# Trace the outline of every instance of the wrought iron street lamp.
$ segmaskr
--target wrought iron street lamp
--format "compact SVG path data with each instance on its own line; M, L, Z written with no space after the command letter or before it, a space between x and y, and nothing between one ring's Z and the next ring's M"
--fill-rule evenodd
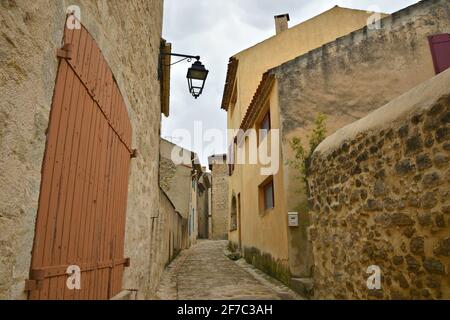
M191 68L189 68L187 74L187 78L189 90L193 97L196 99L202 94L205 82L209 72L199 60L198 60L192 64Z
M189 91L194 98L196 99L202 94L207 77L209 72L201 62L200 60L200 56L195 56L173 53L161 53L161 55L167 55L179 57L184 58L170 65L176 64L182 61L186 60L189 62L196 58L196 60L188 70L187 74L187 78Z

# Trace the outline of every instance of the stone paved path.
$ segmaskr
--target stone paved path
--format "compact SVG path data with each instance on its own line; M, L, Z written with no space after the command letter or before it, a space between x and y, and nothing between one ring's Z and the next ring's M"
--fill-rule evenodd
M203 300L209 300L222 299L226 300L247 299L275 300L288 299L302 299L301 297L278 281L268 276L247 263L242 259L236 262L231 260L225 256L224 251L227 245L227 241L216 241L202 240L188 250L184 250L166 269L162 277L155 299L186 300L198 299Z

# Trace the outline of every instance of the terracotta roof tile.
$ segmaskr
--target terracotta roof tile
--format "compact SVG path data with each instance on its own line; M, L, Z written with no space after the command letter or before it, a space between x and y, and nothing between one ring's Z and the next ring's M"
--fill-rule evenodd
M228 64L226 80L224 88L224 90L221 107L223 109L228 112L228 107L230 102L233 90L233 87L235 80L237 72L238 65L238 61L235 57L231 57Z

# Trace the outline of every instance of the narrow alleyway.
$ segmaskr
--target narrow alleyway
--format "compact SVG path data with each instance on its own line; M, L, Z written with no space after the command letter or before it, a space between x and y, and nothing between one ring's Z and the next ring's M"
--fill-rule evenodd
M225 256L224 251L227 245L227 241L216 241L202 240L189 249L182 251L178 257L167 267L163 275L155 299L192 300L198 299L202 300L221 299L229 300L244 299L279 300L301 300L300 296L281 283L248 264L242 259L234 262Z

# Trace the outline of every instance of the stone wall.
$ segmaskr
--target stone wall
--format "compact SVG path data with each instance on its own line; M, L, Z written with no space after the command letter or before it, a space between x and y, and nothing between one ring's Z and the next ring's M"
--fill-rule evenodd
M151 221L150 230L151 249L149 274L151 279L149 294L147 298L154 296L159 283L160 278L165 268L177 255L184 247L183 246L187 241L188 236L187 231L187 221L175 209L173 204L161 188L160 192L159 213L157 217L152 217Z
M172 184L176 175L177 169L176 165L169 159L166 159L161 157L160 160L159 176L160 182L160 186L167 194L170 190Z
M318 111L326 115L327 134L332 134L338 129L361 118L435 75L427 36L439 33L450 33L450 3L446 0L425 0L382 19L379 29L371 29L364 27L271 70L277 78L282 142L282 157L287 210L299 213L299 228L289 228L289 256L291 272L297 277L308 277L313 263L310 244L307 240L307 228L310 223L306 193L306 188L302 180L286 160L293 159L293 153L289 142L295 137L301 138L304 145L308 147L308 138L311 134Z
M312 222L309 233L313 246L315 265L314 275L316 299L362 299L371 298L394 299L450 299L450 121L450 69L396 99L362 119L339 130L320 144L314 153L309 178L310 200L313 207ZM381 290L369 290L366 285L367 268L373 264L381 268Z
M44 1L6 0L0 2L0 90L1 94L0 105L0 211L0 298L9 299L26 298L24 283L28 276L38 203L42 162L45 146L47 128L58 63L55 50L61 46L67 5L79 5L81 9L81 20L96 40L114 74L127 106L133 129L133 148L139 149L139 157L131 163L126 229L126 256L131 258L131 267L127 268L124 279L124 288L138 288L143 297L150 292L152 280L149 273L151 244L149 237L151 217L158 214L158 207L152 204L159 203L158 168L158 153L160 121L160 87L157 78L157 69L162 23L163 0L108 1L104 0Z
M160 152L159 175L159 182L161 187L174 204L177 211L181 213L183 217L187 219L189 216L190 204L192 193L192 156L191 151L182 148L164 139L160 139ZM176 165L172 160L172 149L177 148L182 156L183 162L182 164Z
M228 186L229 182L228 169L228 164L221 164L213 163L211 167L212 185L211 215L212 214L211 220L212 228L211 232L212 238L216 240L221 239L228 239L228 230L229 226L228 219L229 212L228 211L229 206L228 199Z
M161 157L160 162L159 176L160 180L160 186L168 196L175 206L177 211L181 213L184 218L188 218L189 214L190 198L192 195L192 168L184 165L176 165L169 159Z

